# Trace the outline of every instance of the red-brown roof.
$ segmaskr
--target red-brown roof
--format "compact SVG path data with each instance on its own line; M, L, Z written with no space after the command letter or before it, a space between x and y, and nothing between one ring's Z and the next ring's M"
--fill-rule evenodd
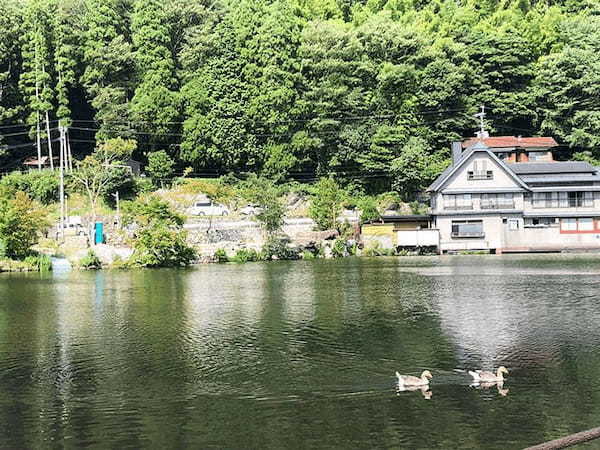
M467 148L472 146L481 140L487 147L494 148L508 148L512 147L531 148L548 148L558 146L558 144L552 137L526 137L504 136L500 136L498 137L490 137L481 139L476 137L467 140L462 143L462 148Z

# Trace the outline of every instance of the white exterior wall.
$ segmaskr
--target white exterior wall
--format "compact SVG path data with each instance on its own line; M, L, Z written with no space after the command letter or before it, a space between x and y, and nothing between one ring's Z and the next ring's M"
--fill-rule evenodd
M415 247L432 246L439 247L440 237L439 230L435 229L423 229L421 230L395 230L396 238L398 246Z
M460 190L496 189L505 188L512 189L521 187L517 182L486 153L474 153L465 164L446 181L444 188L445 191ZM486 160L487 170L493 171L493 179L489 180L469 180L467 172L474 170L474 165Z
M446 181L440 190L431 194L434 198L432 211L435 226L440 232L440 251L484 250L511 251L545 251L588 249L600 249L600 233L561 233L560 226L550 227L525 227L523 215L532 215L564 217L573 212L574 216L600 217L600 192L594 193L594 206L573 208L533 208L531 198L525 198L526 189L518 182L486 152L476 152ZM481 209L481 192L513 192L514 209L500 210ZM452 221L481 220L483 225L484 238L452 238ZM473 210L444 210L443 194L461 194L470 193L472 197ZM493 170L493 180L469 180L467 172L473 170L474 162L487 159L487 170ZM508 222L518 220L518 229L511 230ZM583 185L580 190L585 192Z
M488 215L484 216L473 214L474 215L446 216L439 216L436 220L436 226L439 230L440 234L440 251L483 250L494 249L503 247L503 235L502 231L503 225L501 216L497 215ZM456 220L482 220L483 224L484 238L454 238L451 236L452 228L452 222Z

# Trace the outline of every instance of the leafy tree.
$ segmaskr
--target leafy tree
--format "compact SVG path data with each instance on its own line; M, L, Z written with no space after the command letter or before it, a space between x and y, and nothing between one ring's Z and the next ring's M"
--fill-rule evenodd
M172 177L174 172L175 161L168 155L166 151L162 150L160 151L153 152L148 155L148 165L146 170L155 183L158 182L164 188L164 181Z
M36 132L41 135L42 122L45 121L46 140L51 167L53 163L53 156L50 129L50 112L53 108L54 94L52 72L53 65L52 56L52 18L55 13L54 4L48 0L32 0L26 3L23 20L24 31L22 49L23 66L20 81L20 87L26 98L26 107L28 114L27 123L32 126L32 137ZM42 157L39 153L38 160Z
M45 170L43 171L33 171L25 173L15 172L5 176L0 181L0 186L4 189L3 194L13 196L18 192L25 192L29 197L46 205L57 201L59 193L59 182L58 175L54 172Z
M175 74L175 63L173 57L170 26L167 14L167 8L164 1L158 0L135 0L133 9L131 27L134 50L135 70L137 84L131 104L132 118L141 123L138 128L151 131L148 141L152 144L159 143L163 144L169 141L168 135L174 127L174 122L179 119L179 99Z
M404 200L408 200L413 199L416 194L422 191L448 166L449 162L438 154L433 154L428 153L428 144L421 138L411 137L403 148L400 156L393 161L391 168L394 179L393 185L394 189L400 193Z
M67 127L72 125L71 114L71 104L69 95L77 81L76 72L79 59L78 50L81 38L76 32L76 24L78 19L77 12L77 6L73 1L55 0L56 4L56 13L53 24L54 54L54 59L56 75L56 94L58 107L56 113L61 125Z
M0 27L3 31L3 37L0 41L0 124L10 120L14 120L17 116L20 103L20 94L18 86L18 72L19 36L20 28L19 5L14 1L4 1L0 3ZM0 144L2 143L2 135L6 130L0 130ZM5 154L1 144L0 146L0 157Z
M102 140L117 137L126 137L131 136L131 130L128 124L129 112L128 100L132 87L131 82L133 67L133 62L131 46L125 39L126 20L116 0L87 0L87 6L84 21L83 41L82 45L84 70L81 81L86 90L100 128L96 135L97 139Z
M141 196L134 201L123 202L122 206L124 222L127 224L135 223L141 226L145 226L149 225L155 221L159 221L168 225L178 227L183 225L184 219L179 214L175 213L169 204L156 195L151 194Z
M596 157L600 156L596 150L600 144L600 62L596 55L599 49L585 48L565 47L562 51L542 58L539 63L534 87L538 105L542 129L559 137L572 147L593 150Z
M268 236L273 236L279 233L284 223L284 219L286 210L280 198L280 193L272 181L264 178L253 177L245 183L246 198L251 202L257 205L260 211L256 214L255 218L259 223Z
M342 211L342 208L346 195L344 191L332 177L328 177L320 179L314 187L311 199L311 203L309 212L310 216L316 223L319 230L329 230L338 228L338 218Z
M76 169L71 175L76 184L84 191L88 198L92 211L92 220L96 221L96 213L99 200L108 193L113 190L117 180L122 179L122 174L127 171L123 169L123 165L130 157L132 152L136 145L134 141L115 138L100 144L94 154L88 156L76 165Z
M173 211L167 203L154 195L141 197L135 201L124 204L125 217L126 223L133 223L137 225L135 232L134 249L132 260L135 265L146 267L176 267L189 265L196 257L196 251L186 243L186 234L182 227L183 219Z
M361 223L372 222L380 219L381 215L378 209L376 199L370 196L366 196L359 199L357 205L361 213L360 218Z
M37 243L39 235L48 225L48 221L44 210L40 205L33 201L24 192L17 192L14 198L10 199L4 196L0 197L0 240L5 251L6 256L17 259L22 259L28 256L31 252L31 247Z

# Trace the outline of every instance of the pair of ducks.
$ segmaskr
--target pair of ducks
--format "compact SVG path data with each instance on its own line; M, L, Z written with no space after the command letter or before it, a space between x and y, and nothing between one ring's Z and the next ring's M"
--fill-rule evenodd
M508 371L504 366L500 366L495 373L489 371L477 370L468 372L473 379L474 384L484 388L488 388L496 385L500 394L504 396L508 393L508 389L502 389L504 380L503 374L508 375ZM398 391L404 391L421 390L426 399L431 398L431 391L428 390L429 386L429 381L432 377L430 370L423 370L421 377L417 377L408 375L401 375L396 371L396 376L398 380Z

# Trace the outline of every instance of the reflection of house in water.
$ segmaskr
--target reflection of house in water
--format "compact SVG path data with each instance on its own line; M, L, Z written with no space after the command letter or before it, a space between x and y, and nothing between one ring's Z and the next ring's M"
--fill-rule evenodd
M483 266L478 264L479 258L474 257L467 264L465 260L457 261L456 266L450 265L415 269L422 275L435 277L432 290L432 303L437 309L441 329L454 344L458 358L466 365L478 363L487 368L495 366L502 361L508 366L525 366L560 359L560 354L576 347L594 347L600 340L600 329L597 325L600 315L594 300L600 281L596 281L597 275L564 269L559 270L524 268L508 260L499 260L491 266L489 258Z

